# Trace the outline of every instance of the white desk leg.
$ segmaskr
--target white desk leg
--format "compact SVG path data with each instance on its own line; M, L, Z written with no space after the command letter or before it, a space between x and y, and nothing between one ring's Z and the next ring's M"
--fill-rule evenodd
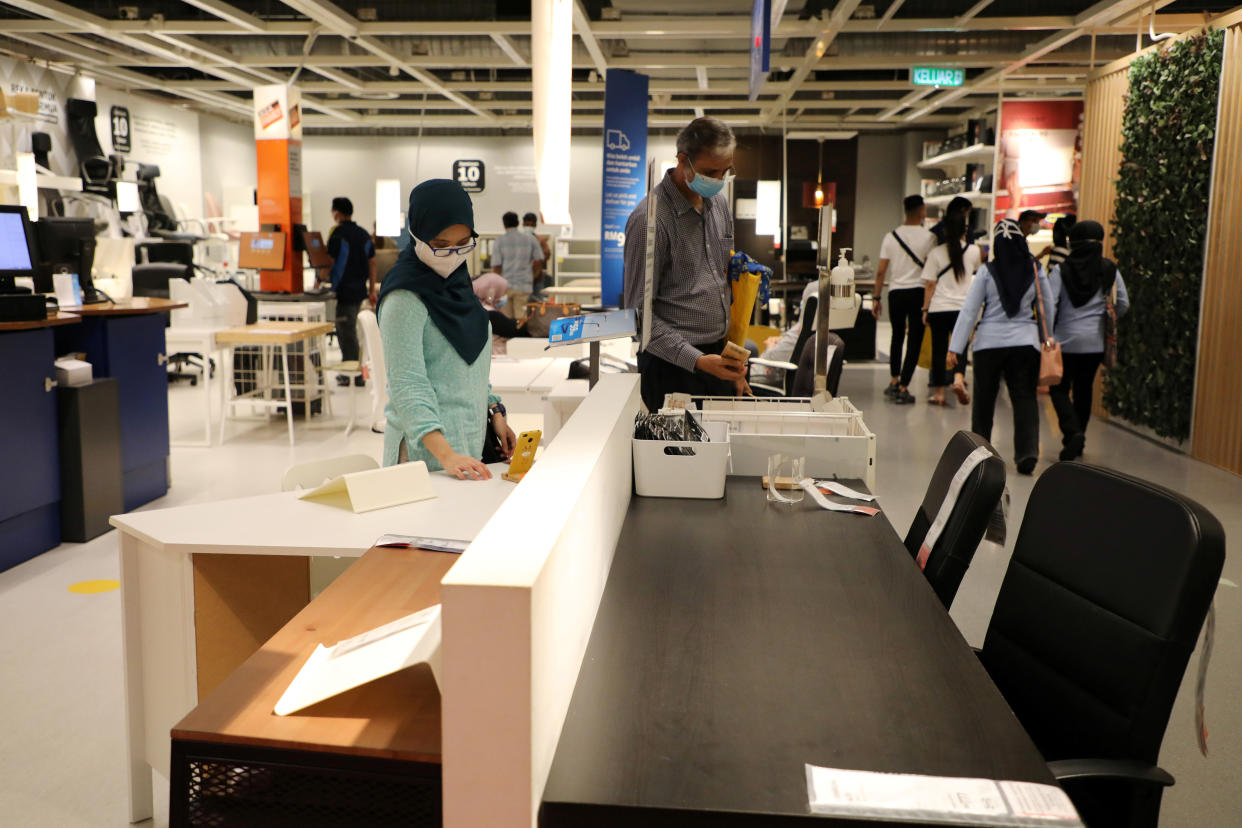
M294 446L294 440L292 404L293 402L291 392L288 360L287 357L287 345L281 344L282 365L284 372L285 403L290 445ZM307 417L309 420L309 401L307 401Z
M222 357L222 375L221 394L222 406L219 433L219 440L222 445L224 440L225 425L230 412L229 392L233 385L233 366L234 354L233 347L229 345L221 349Z
M153 810L151 769L157 770L167 779L170 769L170 729L197 704L196 650L193 611L193 569L188 556L165 551L121 530L119 534L126 722L131 822L151 818Z
M207 333L204 337L203 364L203 376L204 438L204 445L211 446L211 394L210 385L211 381L212 343L213 336Z
M141 635L141 610L139 605L137 540L121 533L120 571L121 581L125 706L127 729L127 768L129 779L129 818L131 822L140 822L153 816L153 796L151 770L146 760L145 746L146 738L145 708L143 688L143 659Z

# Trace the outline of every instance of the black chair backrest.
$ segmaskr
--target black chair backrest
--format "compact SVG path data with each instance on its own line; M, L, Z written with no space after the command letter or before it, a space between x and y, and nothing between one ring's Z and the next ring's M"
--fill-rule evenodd
M797 357L797 367L791 387L789 396L798 397L810 397L814 392L815 350L815 339L813 335L803 346ZM828 366L826 380L827 391L833 396L837 395L844 364L845 343L838 335L828 333L828 344L836 347Z
M817 311L818 297L812 296L808 298L799 320L800 330L791 353L790 361L796 364L800 364L800 358L806 344L810 340L814 333L813 327ZM798 396L794 391L795 375L787 371L785 375L785 388L786 396Z
M954 477L965 461L977 448L987 449L992 455L973 469L962 485L947 522L933 545L923 571L945 608L949 608L987 528L988 522L1003 494L1005 483L1005 464L988 441L976 434L963 430L956 433L947 444L934 471L923 500L905 537L905 546L916 559L931 526L942 508Z
M115 175L111 162L105 157L96 132L95 121L97 113L97 106L95 102L81 99L69 98L66 103L67 133L74 150L84 182L97 188L105 185Z
M170 298L169 281L175 278L189 280L193 277L193 268L187 265L170 263L137 264L132 268L133 296Z
M1214 516L1194 501L1145 481L1100 467L1062 462L1045 471L1033 489L981 653L982 661L1024 727L1049 761L1076 758L1130 759L1155 765L1170 712L1222 572L1225 553L1224 531Z

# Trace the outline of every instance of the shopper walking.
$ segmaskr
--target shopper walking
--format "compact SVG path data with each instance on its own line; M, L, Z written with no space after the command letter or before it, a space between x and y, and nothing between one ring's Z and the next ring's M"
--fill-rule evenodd
M458 182L443 179L425 181L413 189L409 198L408 223L412 240L384 280L380 294L378 312L386 362L389 396L383 465L423 459L431 469L443 469L459 479L488 479L492 474L480 460L489 431L499 441L503 455L510 456L517 439L507 424L501 399L490 392L491 337L487 311L473 291L465 257L476 246L472 200Z
M1068 234L1069 254L1065 261L1051 270L1049 282L1056 304L1055 338L1062 345L1063 375L1062 382L1049 390L1063 436L1062 460L1072 460L1082 456L1085 445L1085 431L1091 416L1095 375L1102 362L1105 348L1104 323L1108 304L1113 302L1118 319L1127 312L1130 304L1125 285L1115 262L1103 257L1104 228L1097 221L1084 221L1073 225Z
M950 384L946 361L950 338L973 277L980 265L981 255L979 248L968 242L967 224L962 213L953 213L946 217L944 224L945 243L932 249L922 273L924 287L923 310L923 323L931 328L931 370L929 403L942 406L946 404L945 390ZM959 400L964 404L969 401L963 384L958 387ZM964 374L966 360L959 354L957 369Z
M922 196L912 195L904 198L905 222L884 237L881 246L873 303L873 313L878 319L882 312L882 293L886 278L889 278L888 306L892 330L890 342L890 384L884 393L900 404L912 404L915 399L908 389L916 367L924 333L922 317L923 287L921 277L927 256L936 243L935 235L922 226L927 213ZM902 352L903 342L905 346L904 360Z
M733 245L733 218L724 185L731 178L735 138L729 127L715 118L706 117L693 120L676 138L677 164L635 208L627 221L624 246L624 307L642 309L644 302L648 199L656 198L656 223L654 244L652 318L643 322L651 329L648 347L638 354L642 400L649 410L658 410L667 394L679 392L695 395L726 395L750 393L745 378L746 363L721 356L730 317L731 294L726 267Z
M1052 230L1053 236L1053 244L1048 259L1048 266L1049 270L1063 262L1069 256L1069 231L1076 222L1076 215L1068 214L1059 218L1054 222Z
M492 249L493 271L505 278L509 285L507 311L512 318L519 319L524 317L526 306L534 290L534 281L541 271L543 263L543 252L534 236L520 230L517 213L511 211L505 213L501 219L506 232L495 240Z
M552 260L548 234L537 234L538 216L533 212L526 212L522 218L522 231L532 236L539 244L542 255L542 263L533 283L535 296L541 297L544 288L550 286L548 280L550 275L549 266Z
M955 196L945 208L941 220L931 227L930 231L936 238L936 244L944 244L946 240L945 224L951 216L959 215L968 229L970 225L970 217L973 210L973 204L969 199L963 196Z
M972 431L990 440L996 400L1003 377L1013 409L1014 447L1017 470L1022 474L1032 474L1038 459L1039 422L1036 393L1040 367L1041 341L1036 312L1044 313L1049 331L1055 327L1054 300L1046 275L1030 253L1022 229L1012 219L1004 219L994 229L992 261L982 267L971 282L950 341L948 360L950 367L957 365L957 354L965 352L971 333L975 332L973 352L974 397L972 411ZM1044 306L1036 311L1036 293L1042 292Z
M336 225L330 234L327 249L334 262L330 272L331 286L336 296L336 313L335 322L336 334L343 361L357 361L361 357L357 333L357 317L363 301L369 299L373 307L377 299L375 250L370 233L352 221L353 205L348 197L335 197L332 202L331 211ZM348 376L337 375L338 385L349 385ZM357 377L356 382L363 385L362 377Z

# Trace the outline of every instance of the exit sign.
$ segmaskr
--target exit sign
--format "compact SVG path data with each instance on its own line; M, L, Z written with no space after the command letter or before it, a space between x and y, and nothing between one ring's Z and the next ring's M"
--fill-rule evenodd
M914 86L958 87L963 85L965 77L964 69L960 68L928 67L912 67L911 72L911 81Z

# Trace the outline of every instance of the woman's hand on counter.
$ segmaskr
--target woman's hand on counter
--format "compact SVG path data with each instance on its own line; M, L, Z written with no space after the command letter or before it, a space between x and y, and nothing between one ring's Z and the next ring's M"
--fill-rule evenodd
M492 477L491 471L480 460L460 454L452 453L440 461L446 472L457 479L468 480L486 480Z

